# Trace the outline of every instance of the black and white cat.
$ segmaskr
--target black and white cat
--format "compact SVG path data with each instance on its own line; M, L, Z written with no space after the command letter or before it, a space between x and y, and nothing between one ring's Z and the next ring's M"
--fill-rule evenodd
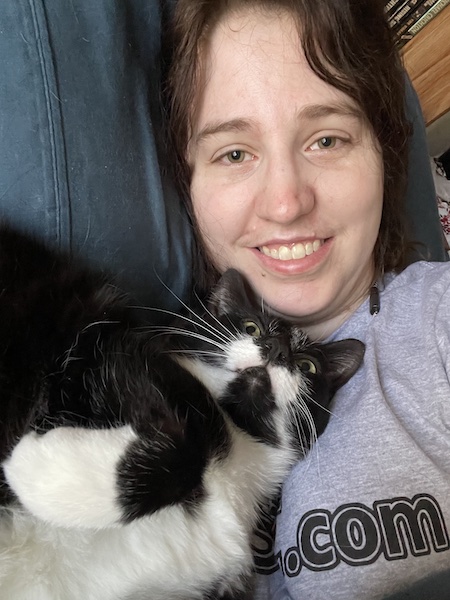
M125 297L109 282L4 225L0 229L0 594L4 600L181 600L240 596L253 567L250 538L261 504L276 493L292 463L302 457L327 423L331 397L358 369L364 353L363 344L353 339L323 345L310 343L300 329L255 309L243 278L235 271L226 272L203 315L189 313L164 332L136 327Z

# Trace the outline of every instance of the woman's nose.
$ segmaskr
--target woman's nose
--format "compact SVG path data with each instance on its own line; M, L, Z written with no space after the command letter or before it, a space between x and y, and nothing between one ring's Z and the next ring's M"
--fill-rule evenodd
M307 174L303 172L299 161L294 158L288 160L274 161L267 165L261 174L261 180L256 199L256 213L260 218L283 224L288 224L303 216L308 214L313 210L315 203L314 187L308 181Z

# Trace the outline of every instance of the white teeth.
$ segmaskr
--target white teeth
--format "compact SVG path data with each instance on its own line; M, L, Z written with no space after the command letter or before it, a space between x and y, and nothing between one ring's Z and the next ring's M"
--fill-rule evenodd
M290 247L283 245L277 248L268 248L266 245L260 248L261 252L265 255L275 259L286 261L286 260L301 259L312 254L320 248L323 242L317 239L312 242L307 242L306 244L298 243Z
M288 260L292 259L292 253L290 249L286 246L281 246L278 251L278 256L280 260Z
M295 245L292 249L292 257L295 259L300 259L305 257L306 253L305 246L300 243Z

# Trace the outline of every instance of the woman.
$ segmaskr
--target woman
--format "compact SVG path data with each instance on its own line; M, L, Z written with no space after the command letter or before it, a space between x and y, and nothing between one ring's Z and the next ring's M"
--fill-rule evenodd
M310 456L294 468L283 489L273 549L264 530L259 531L255 558L260 575L257 597L307 599L447 598L450 587L450 543L447 530L450 523L450 408L447 370L450 268L445 264L417 263L404 270L409 250L403 206L409 126L405 117L403 72L380 4L373 0L188 1L179 0L175 26L175 53L171 81L173 131L192 202L190 209L203 247L202 274L206 283L230 266L243 272L268 309L298 321L313 339L359 338L367 344L364 366L336 397L330 424Z

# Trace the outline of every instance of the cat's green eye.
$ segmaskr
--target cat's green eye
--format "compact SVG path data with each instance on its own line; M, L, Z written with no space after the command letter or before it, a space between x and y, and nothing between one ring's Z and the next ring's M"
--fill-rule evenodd
M251 321L244 321L243 325L243 329L245 333L253 337L257 338L261 336L261 331L259 327L255 322Z
M296 360L296 362L302 373L314 375L317 374L317 370L318 370L316 365L315 362L310 359L301 357Z

